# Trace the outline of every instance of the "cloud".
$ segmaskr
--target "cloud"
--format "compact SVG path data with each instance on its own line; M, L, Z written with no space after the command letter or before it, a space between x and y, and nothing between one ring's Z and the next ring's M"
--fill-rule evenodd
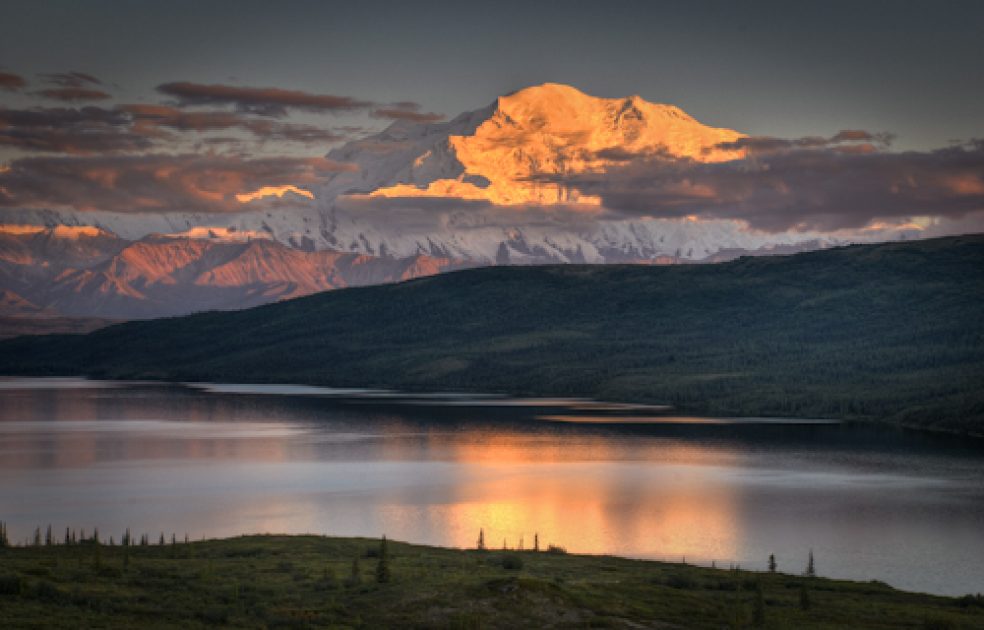
M70 88L82 88L95 85L103 85L102 81L90 74L75 71L64 73L50 73L38 75L48 83Z
M159 128L167 128L179 131L205 132L238 128L249 132L259 139L266 141L275 140L306 143L305 144L334 142L346 137L330 130L306 124L280 122L249 117L238 112L220 111L188 111L173 107L161 105L136 104L119 107L133 117L135 131L153 136L159 134Z
M26 86L27 82L24 78L18 75L11 73L0 71L0 89L10 91L16 91Z
M802 149L833 148L841 152L855 153L872 151L890 146L895 137L890 133L873 133L861 130L843 130L829 138L813 136L791 139L763 136L753 136L743 137L733 141L718 144L703 150L704 155L718 151L744 151L748 154L756 155Z
M282 122L225 111L186 111L167 106L143 104L135 104L109 108L95 106L54 108L0 109L0 146L8 146L27 151L39 151L77 155L143 151L174 139L168 131L200 133L234 129L244 130L258 140L292 142L307 144L336 142L346 137L331 130L305 124Z
M144 150L150 148L153 144L150 139L130 130L130 118L125 112L93 106L77 108L38 108L26 110L0 109L0 146L8 146L23 150L79 154L104 153Z
M378 119L401 120L405 120L418 123L431 123L440 121L445 119L445 115L431 112L420 112L420 104L409 101L402 101L386 106L378 107L370 112L370 116Z
M105 100L110 98L110 94L99 90L76 87L63 87L65 88L47 89L38 91L37 94L50 99L65 101L84 101Z
M926 152L891 152L866 141L872 139L883 146L885 137L853 131L826 139L744 139L732 145L749 150L747 158L711 164L649 155L627 160L600 172L543 177L538 180L569 186L584 194L598 195L607 211L617 217L730 219L744 221L753 229L775 232L791 229L829 231L860 228L877 221L900 220L915 216L956 218L984 210L984 141L972 141L962 145Z
M233 212L242 210L242 205L235 196L267 187L293 186L300 190L321 182L332 173L354 169L354 166L322 158L275 158L247 159L242 157L187 154L170 155L154 154L135 156L59 157L37 157L14 160L0 176L0 207L33 208L71 208L83 211L100 210L122 212Z
M198 105L234 105L238 110L266 116L277 117L285 116L289 108L325 113L351 112L370 108L372 103L355 99L351 97L322 94L276 88L265 88L243 87L214 84L208 85L189 82L173 82L159 85L157 91L168 96L175 97L181 106Z

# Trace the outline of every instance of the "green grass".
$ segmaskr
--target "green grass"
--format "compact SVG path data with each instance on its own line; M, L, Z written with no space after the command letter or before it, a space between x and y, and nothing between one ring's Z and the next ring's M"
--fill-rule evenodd
M250 536L220 540L124 548L85 545L0 548L0 618L5 628L70 627L133 627L148 628L221 626L267 628L532 628L707 628L754 627L756 591L761 586L766 628L984 628L984 599L950 598L898 591L879 583L862 583L776 574L712 569L603 556L585 556L526 551L465 551L389 542L390 582L375 582L377 540L307 536ZM804 584L809 591L810 610L801 610L800 597ZM356 557L361 571L358 584L348 580Z
M57 335L0 341L0 375L87 375L98 378L305 384L440 391L457 390L552 396L585 396L606 400L671 404L684 413L735 416L818 417L887 422L929 429L984 435L984 236L973 235L912 242L857 246L786 256L751 258L716 265L499 267L464 271L397 284L330 292L237 312L210 313L112 326L85 336Z

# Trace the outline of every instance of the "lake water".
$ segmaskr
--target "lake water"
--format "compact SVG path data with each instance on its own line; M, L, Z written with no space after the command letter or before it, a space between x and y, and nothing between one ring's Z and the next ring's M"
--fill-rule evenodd
M984 591L984 448L978 441L824 422L679 418L664 409L572 401L439 395L408 397L386 392L269 386L193 386L97 382L73 379L1 379L0 384L0 514L15 541L24 541L37 526L98 528L104 538L129 528L136 533L217 537L256 532L379 536L443 546L473 547L482 528L489 546L531 547L536 533L542 546L555 543L575 552L622 555L762 569L773 552L782 571L802 573L812 547L820 575L866 580L877 579L904 589L950 594Z

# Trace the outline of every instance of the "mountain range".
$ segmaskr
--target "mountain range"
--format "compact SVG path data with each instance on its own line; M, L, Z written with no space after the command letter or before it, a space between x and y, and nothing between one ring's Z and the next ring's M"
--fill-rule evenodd
M98 228L57 226L53 228L0 226L0 318L26 317L37 320L67 317L126 319L179 315L204 310L237 309L337 288L400 281L468 266L465 262L420 255L401 258L385 258L330 251L301 251L266 238L238 238L235 232L209 238L160 235L148 235L133 242Z
M786 253L826 248L846 242L824 234L805 232L764 233L750 230L738 222L683 219L591 219L600 201L556 182L553 177L597 172L618 163L622 154L662 154L706 163L739 157L742 150L723 148L746 136L740 132L703 125L676 106L650 103L637 96L598 99L569 86L547 83L503 96L488 106L437 124L400 119L383 131L330 150L326 157L348 167L327 175L319 185L247 201L239 213L154 213L23 209L5 210L0 238L0 289L8 293L0 315L37 310L51 315L114 318L156 317L210 309L235 309L332 288L393 281L469 266L562 263L642 263L719 262L747 255ZM869 235L874 241L910 237L912 233L888 230Z

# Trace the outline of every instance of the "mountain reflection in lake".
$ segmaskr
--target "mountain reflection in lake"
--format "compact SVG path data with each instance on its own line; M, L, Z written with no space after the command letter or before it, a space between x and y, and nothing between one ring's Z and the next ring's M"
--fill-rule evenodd
M984 591L984 449L976 442L890 430L808 421L687 419L660 408L569 400L541 400L435 395L406 398L388 392L269 386L187 386L91 382L71 379L0 379L0 514L15 540L25 540L36 526L99 528L105 538L129 528L136 533L217 537L256 532L305 532L389 537L413 542L462 547L474 546L481 527L490 546L532 546L535 533L543 546L554 543L576 552L626 555L762 569L770 552L776 555L781 571L801 572L812 547L822 576L883 580L906 589L955 594Z

